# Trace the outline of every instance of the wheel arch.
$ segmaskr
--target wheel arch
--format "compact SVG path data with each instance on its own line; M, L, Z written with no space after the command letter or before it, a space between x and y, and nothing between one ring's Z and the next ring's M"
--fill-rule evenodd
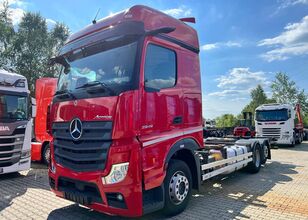
M193 183L192 188L195 189L199 190L200 188L201 178L200 163L199 156L194 151L200 149L200 147L196 141L194 139L190 138L186 138L176 142L170 149L166 157L165 166L166 170L168 168L168 164L171 159L175 159L183 161L187 164L190 170L192 175L192 179Z

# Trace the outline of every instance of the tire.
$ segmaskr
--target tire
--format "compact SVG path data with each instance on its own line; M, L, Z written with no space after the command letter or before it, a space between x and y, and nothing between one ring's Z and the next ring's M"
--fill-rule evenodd
M296 144L295 135L293 135L293 139L291 145L290 143L290 147L295 147Z
M248 131L245 133L245 137L251 137L251 133L252 132Z
M260 145L258 144L257 144L254 149L253 154L253 161L251 161L248 165L246 170L251 173L258 173L261 167L262 158L262 154Z
M269 153L269 149L270 151L269 146L265 145L264 146L263 151L261 164L264 164L268 161L267 160Z
M182 161L178 160L170 160L168 167L167 173L164 181L165 197L165 204L163 209L164 215L171 216L176 215L184 211L187 206L191 196L192 188L192 178L190 170L186 163Z
M49 165L50 157L50 146L48 142L44 147L42 154L42 160L44 164Z

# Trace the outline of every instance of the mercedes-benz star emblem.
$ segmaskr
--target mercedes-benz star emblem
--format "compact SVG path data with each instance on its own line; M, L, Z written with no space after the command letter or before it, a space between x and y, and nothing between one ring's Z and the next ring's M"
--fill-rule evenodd
M70 124L70 133L71 137L75 140L79 140L81 138L82 134L82 123L80 119L76 118L72 120Z

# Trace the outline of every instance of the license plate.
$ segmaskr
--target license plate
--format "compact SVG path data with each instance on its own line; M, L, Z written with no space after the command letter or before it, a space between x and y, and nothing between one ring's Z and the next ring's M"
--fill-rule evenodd
M3 168L0 168L0 174L3 173Z

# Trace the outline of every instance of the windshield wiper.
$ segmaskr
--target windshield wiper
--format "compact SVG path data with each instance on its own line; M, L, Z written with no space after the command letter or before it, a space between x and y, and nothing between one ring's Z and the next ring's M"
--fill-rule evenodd
M69 90L65 89L66 90L62 90L56 91L55 95L58 96L60 96L60 98L63 97L65 98L65 96L68 96L74 99L76 99L75 95L71 92Z
M112 95L115 94L114 90L113 90L104 83L99 81L91 81L93 82L89 82L84 84L80 86L75 88L76 89L84 88L88 88L92 87L99 86L105 90L109 91Z

